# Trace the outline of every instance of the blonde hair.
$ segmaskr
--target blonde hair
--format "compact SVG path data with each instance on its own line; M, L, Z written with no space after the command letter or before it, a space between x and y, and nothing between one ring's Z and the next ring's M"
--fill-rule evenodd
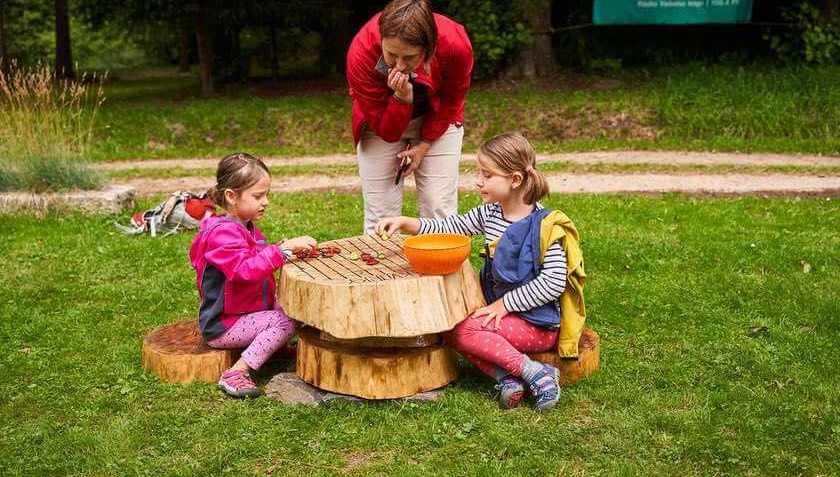
M264 174L270 175L268 168L260 159L246 153L239 152L227 155L222 158L217 166L216 179L216 185L207 190L207 194L215 204L223 208L228 208L224 194L225 190L230 189L238 194L260 180Z
M491 169L509 176L519 173L522 177L522 192L524 202L530 205L534 204L549 194L548 184L544 175L536 169L536 153L527 139L518 132L498 134L486 141L479 147L479 154L492 162Z

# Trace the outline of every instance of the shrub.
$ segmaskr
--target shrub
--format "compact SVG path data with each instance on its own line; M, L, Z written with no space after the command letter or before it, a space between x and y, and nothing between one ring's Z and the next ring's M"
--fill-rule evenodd
M463 25L467 30L473 47L475 60L474 75L478 79L491 77L498 73L508 60L524 45L531 41L530 30L520 20L523 16L519 3L508 0L499 1L483 0L449 0L443 7L444 12Z
M806 1L782 12L782 18L792 24L791 28L779 34L765 34L764 39L770 42L770 46L779 58L785 61L802 61L820 65L840 63L840 21L836 18L824 18L819 8Z
M93 126L97 110L104 100L101 77L83 75L79 82L59 80L45 65L30 69L20 68L13 63L7 72L0 71L0 190L23 189L36 191L99 188L104 182L102 176L87 165L87 157L93 138Z

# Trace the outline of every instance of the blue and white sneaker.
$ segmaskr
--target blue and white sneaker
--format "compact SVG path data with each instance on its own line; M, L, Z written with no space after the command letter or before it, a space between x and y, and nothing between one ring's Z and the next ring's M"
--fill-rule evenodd
M525 391L523 381L519 378L511 375L507 375L494 387L500 392L499 397L499 404L502 409L511 409L519 406Z
M561 393L561 387L559 383L559 370L550 364L543 364L543 369L528 383L535 400L535 408L539 411L547 411L554 407L559 401Z

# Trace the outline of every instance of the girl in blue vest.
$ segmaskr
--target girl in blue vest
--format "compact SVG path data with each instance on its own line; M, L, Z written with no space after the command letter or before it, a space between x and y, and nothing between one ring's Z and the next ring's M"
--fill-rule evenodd
M476 183L484 204L462 214L441 219L411 218L402 216L380 220L375 226L376 233L394 233L400 230L413 234L438 233L456 233L470 236L482 233L485 237L485 263L481 273L481 285L488 305L476 310L445 336L447 342L478 368L498 381L500 406L507 409L518 406L527 388L533 396L537 410L548 410L558 402L560 395L559 375L557 368L530 359L527 354L554 349L557 345L560 316L559 301L566 288L567 268L566 253L559 241L549 245L541 264L540 223L550 212L537 202L549 193L546 178L535 167L535 150L520 133L508 133L493 137L481 146L477 156L478 170Z

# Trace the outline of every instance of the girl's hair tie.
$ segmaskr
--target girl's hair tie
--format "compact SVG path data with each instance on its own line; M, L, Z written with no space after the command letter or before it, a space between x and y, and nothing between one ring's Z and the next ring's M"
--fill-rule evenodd
M525 172L529 174L534 172L535 170L533 166L531 165L529 165L525 167Z

